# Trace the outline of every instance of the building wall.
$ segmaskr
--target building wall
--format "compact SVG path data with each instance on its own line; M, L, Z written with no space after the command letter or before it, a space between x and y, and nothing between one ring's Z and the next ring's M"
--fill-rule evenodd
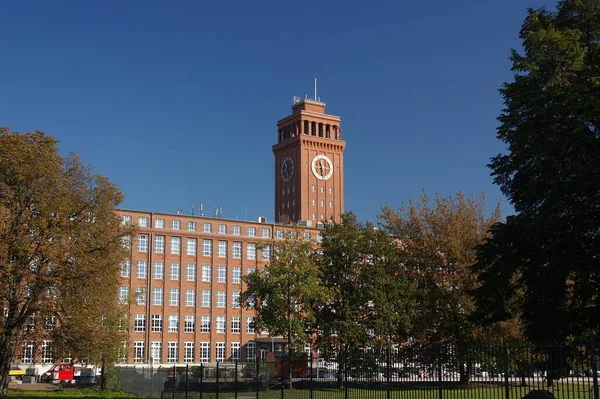
M207 358L201 358L200 343L209 343L209 362L216 362L217 342L225 346L225 360L233 360L232 343L239 343L241 360L248 360L248 342L256 344L256 339L269 335L247 332L248 318L254 316L254 311L233 304L233 295L246 289L241 277L266 265L269 257L266 248L293 230L291 226L185 215L143 212L130 210L119 210L120 215L128 222L137 226L136 235L132 237L130 257L122 264L121 289L131 296L129 311L129 333L130 343L126 363L141 363L158 362L151 352L152 342L161 344L161 363L205 362ZM302 239L318 240L318 229L303 229ZM152 315L160 315L162 319L162 331L153 331ZM195 323L193 331L185 332L185 316L193 316ZM201 332L202 315L210 318L210 332ZM168 349L169 343L177 343L177 359L169 358ZM178 321L177 331L169 331L169 316L176 316ZM225 317L225 332L217 332L217 317ZM185 358L184 346L193 344L193 356ZM232 331L234 317L240 317L240 332ZM226 278L224 282L219 281L219 266L226 268ZM203 291L210 291L210 306L203 302ZM172 289L178 290L179 298L175 303L169 294ZM135 347L144 342L144 355L136 354ZM195 276L186 274L187 265L195 265ZM210 266L210 279L203 275L203 266ZM194 292L195 300L186 299L186 289ZM136 319L145 318L145 328L136 325ZM225 295L225 307L218 300L219 291ZM271 349L269 345L264 343L256 345L255 352L258 356L261 345ZM137 291L145 291L144 300L138 299ZM234 253L234 247L242 248L240 256ZM172 248L172 240L175 246L179 240L180 250ZM162 251L157 240L165 242ZM234 274L236 270L240 271L240 279ZM160 299L155 292L161 289ZM256 247L253 260L252 247ZM171 270L179 269L178 275ZM226 247L226 254L221 250Z

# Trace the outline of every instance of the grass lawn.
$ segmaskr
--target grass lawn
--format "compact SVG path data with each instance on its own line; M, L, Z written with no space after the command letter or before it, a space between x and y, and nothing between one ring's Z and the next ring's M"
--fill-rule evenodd
M51 390L42 390L38 391L34 390L9 389L8 396L10 398L30 399L45 398L75 398L79 399L92 398L108 398L115 399L136 398L136 396L131 394L116 392L104 391L88 388L65 388L67 389Z

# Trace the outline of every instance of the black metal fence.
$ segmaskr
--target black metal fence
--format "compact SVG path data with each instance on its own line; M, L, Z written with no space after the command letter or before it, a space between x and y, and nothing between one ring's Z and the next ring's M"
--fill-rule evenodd
M291 362L282 354L271 361L214 363L210 364L190 364L156 368L145 366L122 367L116 371L123 391L145 397L181 399L235 398L244 399L255 398L308 399L329 398L352 399L364 398L475 399L519 399L535 390L549 391L557 399L599 399L598 376L598 350L593 338L588 341L566 345L547 345L539 346L510 344L492 345L476 345L460 347L440 346L432 348L409 346L396 350L359 350L340 355L335 361L311 361L307 358L293 358Z

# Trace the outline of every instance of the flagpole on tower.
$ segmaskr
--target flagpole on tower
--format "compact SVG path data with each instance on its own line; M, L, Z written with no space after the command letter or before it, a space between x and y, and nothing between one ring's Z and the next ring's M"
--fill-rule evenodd
M314 96L314 100L317 101L318 101L317 92L317 79L315 76L314 81L314 92L315 92Z

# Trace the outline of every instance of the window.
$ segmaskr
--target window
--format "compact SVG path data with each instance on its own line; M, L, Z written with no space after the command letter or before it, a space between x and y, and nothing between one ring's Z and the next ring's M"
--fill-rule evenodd
M321 220L324 220L325 218L324 214L321 214L320 217Z
M197 240L195 239L187 239L187 255L196 255L197 247Z
M212 224L210 223L203 223L203 232L207 233L211 233L212 231Z
M238 316L234 316L233 318L232 316L231 328L231 332L234 333L240 333L241 327L241 318Z
M202 281L205 282L211 282L212 276L212 266L210 265L202 265Z
M144 362L145 350L145 342L143 341L134 341L133 346L134 350L133 353L133 359L134 363L140 363Z
M232 270L232 283L236 283L237 284L241 283L241 268L239 267L233 267Z
M209 362L210 360L210 343L208 342L200 342L200 357L199 361L202 362Z
M297 238L297 232L293 231L289 233L289 236L291 240L296 240Z
M138 222L138 226L141 227L148 227L148 218L146 217L139 217Z
M34 362L34 341L24 341L22 347L21 363L25 363L29 364Z
M123 215L121 219L121 224L126 225L131 225L132 217L128 215Z
M217 307L223 308L226 307L226 291L219 290L218 292L217 290Z
M246 345L246 361L248 362L252 362L256 361L256 344L253 342L248 342Z
M236 235L241 235L241 226L233 226L233 234Z
M164 253L165 247L165 236L155 236L154 243L154 252L157 253Z
M196 231L196 226L197 226L196 222L188 222L188 231Z
M226 320L224 316L217 316L216 319L216 332L219 333L225 333L226 329Z
M317 233L316 240L316 241L320 243L321 242L323 241L323 235L321 233Z
M163 304L163 288L153 288L153 297L152 301L153 305L157 305L162 306Z
M224 224L219 224L218 227L218 233L221 234L227 234L227 226Z
M202 293L202 297L201 304L202 302L202 307L210 307L211 305L211 291L209 290L203 290Z
M177 288L173 288L169 289L169 305L172 306L178 306L179 304L179 289Z
M276 231L276 235L277 239L284 239L284 231L279 229Z
M247 231L247 235L252 237L256 236L256 228L254 227L248 227Z
M227 274L227 267L225 266L218 266L217 269L217 282L224 283L226 282Z
M186 315L184 319L184 332L189 333L193 333L195 330L195 316L193 315Z
M127 302L129 294L129 287L125 286L121 286L120 288L119 295L119 303L123 304Z
M138 237L138 245L137 250L140 252L148 252L148 235L144 234L139 234Z
M241 258L242 247L242 243L240 242L233 242L232 245L232 257L237 259Z
M310 232L305 232L304 231L303 236L304 241L310 241L311 237Z
M178 353L178 344L179 343L170 341L167 346L168 350L167 351L167 362L170 363L177 363Z
M147 261L137 261L137 266L136 270L137 274L137 278L139 278L143 279L147 278Z
M178 315L174 314L170 314L172 315L169 315L168 324L168 332L178 332Z
M179 263L171 263L170 266L170 280L172 280L176 281L180 279L180 267Z
M193 289L186 289L185 292L185 306L195 306L195 290Z
M171 229L178 230L180 230L180 221L178 220L172 220L171 223Z
M324 206L324 200L320 200L320 206Z
M136 304L139 305L145 305L146 303L146 288L144 287L137 287L136 290Z
M316 220L316 213L312 213L312 220Z
M330 200L329 203L329 207L332 208L333 206L333 201Z
M227 241L218 241L218 257L227 257Z
M131 235L126 235L121 238L122 245L124 249L129 250L131 249L131 243L132 239Z
M211 324L210 321L210 316L201 316L201 331L199 332L205 333L209 333L210 331Z
M125 278L129 278L130 276L130 264L131 264L129 260L127 260L120 263L120 277Z
M320 186L320 192L323 193L325 192L324 186Z
M212 240L203 240L203 256L212 256Z
M262 249L262 260L269 260L270 258L270 245L265 245Z
M144 314L136 314L134 324L134 331L137 332L145 332L146 322L146 315Z
M156 262L154 262L154 266L153 273L154 279L163 279L164 277L164 262L160 261Z
M181 238L179 237L171 237L171 254L180 254L181 252Z
M246 332L249 334L253 334L255 333L254 320L256 318L252 317L247 317L246 324Z
M154 332L162 332L163 323L162 316L161 314L153 314L151 317L151 331Z
M266 228L263 228L262 231L262 237L269 238L270 236L270 229Z
M311 201L311 203L314 207L316 204L316 200L314 197Z
M248 243L247 246L247 259L252 260L256 259L256 244L254 243Z
M240 347L240 342L232 342L231 345L231 360L234 361L239 361L241 360Z
M254 268L248 268L247 271L247 275L254 273L257 270Z
M152 359L153 362L157 363L161 363L162 359L162 342L158 341L152 341L151 344L151 351L150 355Z
M240 292L232 292L232 308L240 308Z
M313 184L311 188L312 192L315 192L316 190L316 185Z
M195 281L196 279L196 264L187 264L186 267L186 281Z
M155 228L160 228L160 229L164 228L165 222L165 220L161 218L157 218L155 221Z
M329 194L332 194L333 192L333 188L331 187L330 186L328 190Z
M184 357L183 361L186 362L193 362L194 360L194 343L192 342L184 342Z

